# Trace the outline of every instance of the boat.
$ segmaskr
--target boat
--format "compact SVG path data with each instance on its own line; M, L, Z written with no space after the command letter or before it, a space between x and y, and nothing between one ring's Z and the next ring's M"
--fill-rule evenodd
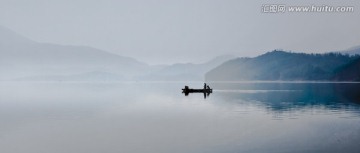
M183 93L212 93L212 89L208 88L202 89L192 89L187 86L186 85L184 89L182 89Z

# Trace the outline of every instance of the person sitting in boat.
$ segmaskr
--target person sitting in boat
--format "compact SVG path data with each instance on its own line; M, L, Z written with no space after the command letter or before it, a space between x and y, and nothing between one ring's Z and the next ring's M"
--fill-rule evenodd
M207 84L207 89L211 90L210 89L209 84L208 86Z

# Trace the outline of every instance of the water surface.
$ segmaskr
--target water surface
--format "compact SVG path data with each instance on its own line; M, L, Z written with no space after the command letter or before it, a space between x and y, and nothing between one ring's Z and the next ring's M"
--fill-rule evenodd
M101 152L112 153L124 152L129 153L195 153L204 152L208 153L271 152L360 152L360 84L352 83L260 82L213 83L209 85L215 89L205 100L202 94L190 94L186 97L180 92L184 85L192 87L202 87L202 83L164 82L92 83L26 83L2 82L0 88L0 153L97 153Z

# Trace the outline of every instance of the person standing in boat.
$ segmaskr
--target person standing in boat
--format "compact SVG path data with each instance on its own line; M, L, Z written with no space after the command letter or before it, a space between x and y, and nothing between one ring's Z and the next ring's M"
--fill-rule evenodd
M207 86L205 82L204 85L203 89L205 90Z

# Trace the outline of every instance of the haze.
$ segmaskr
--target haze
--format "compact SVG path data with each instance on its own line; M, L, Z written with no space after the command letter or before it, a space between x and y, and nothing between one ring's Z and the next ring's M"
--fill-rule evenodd
M201 63L219 55L230 54L241 56L255 56L274 49L280 49L308 52L326 52L346 49L350 46L360 45L360 27L359 14L360 3L351 0L341 1L304 1L300 2L288 1L261 1L217 0L130 0L126 1L110 0L97 1L93 0L0 0L0 25L5 26L33 40L58 44L91 46L124 56L132 57L150 64L165 64L185 62ZM287 12L274 14L261 13L262 4L311 5L354 6L354 12L348 13L291 13Z

